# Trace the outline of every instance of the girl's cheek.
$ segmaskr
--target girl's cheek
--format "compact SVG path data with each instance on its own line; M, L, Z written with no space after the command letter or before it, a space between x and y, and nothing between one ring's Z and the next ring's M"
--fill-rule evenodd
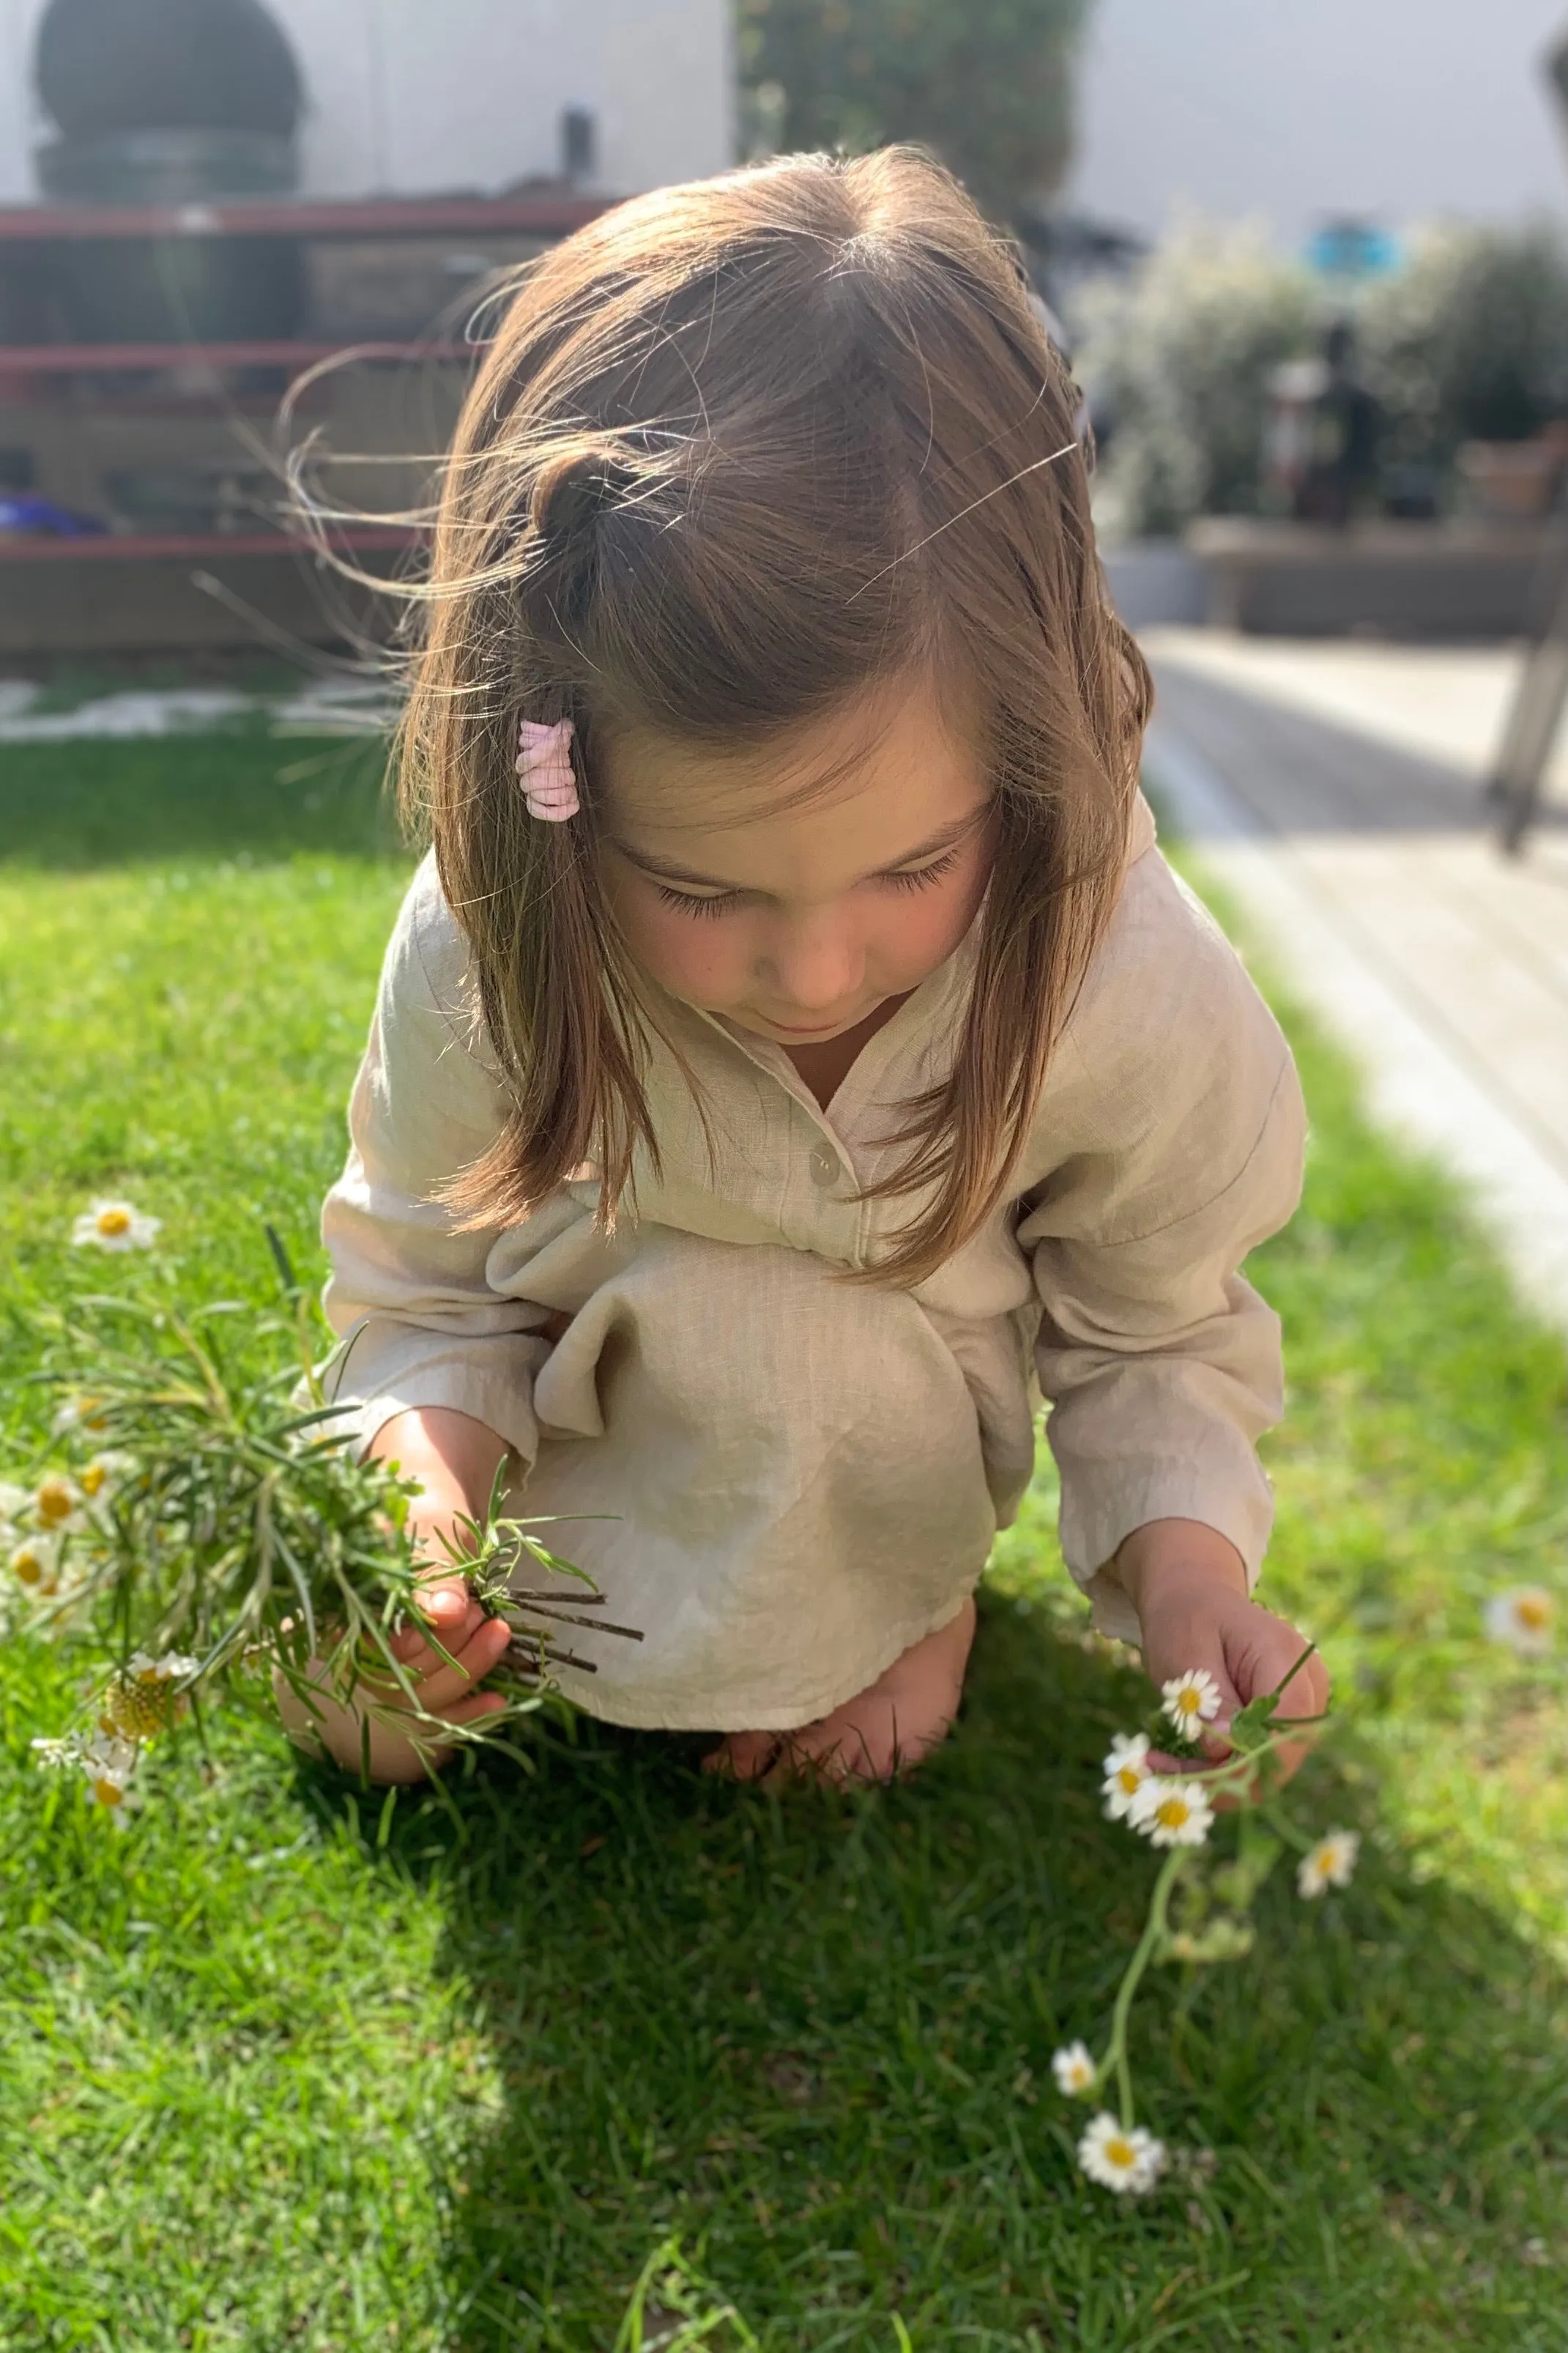
M729 922L694 919L657 904L651 907L640 902L634 906L624 902L619 910L621 927L635 957L651 977L673 996L717 1010L741 995L743 963Z
M879 928L880 963L895 987L914 986L934 970L957 946L968 926L970 910L961 894L933 893L926 897L915 897L889 910Z

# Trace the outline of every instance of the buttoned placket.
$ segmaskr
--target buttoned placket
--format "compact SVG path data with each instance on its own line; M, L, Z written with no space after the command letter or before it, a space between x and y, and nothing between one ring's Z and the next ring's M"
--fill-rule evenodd
M844 1131L819 1103L782 1047L732 1026L700 1008L685 1005L680 1008L734 1047L788 1096L795 1111L805 1114L815 1136L805 1156L804 1182L795 1181L793 1170L783 1188L784 1224L805 1237L804 1246L858 1269L867 1264L879 1203L856 1198L863 1180L849 1137L858 1124L857 1114L869 1107L890 1064L952 1018L973 973L973 928L952 955L914 990L882 1029L868 1040L831 1100Z

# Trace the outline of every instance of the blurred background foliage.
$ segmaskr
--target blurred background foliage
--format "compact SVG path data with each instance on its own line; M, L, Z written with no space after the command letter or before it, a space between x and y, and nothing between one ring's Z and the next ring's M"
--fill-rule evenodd
M762 151L827 148L860 153L890 141L918 141L934 149L994 215L1004 218L1058 186L1069 155L1073 64L1088 0L737 0L741 78L753 146Z
M1258 503L1261 446L1269 376L1283 361L1312 349L1317 311L1313 285L1307 270L1279 255L1260 230L1220 227L1194 219L1152 251L1130 280L1104 280L1084 290L1079 306L1081 338L1075 358L1103 446L1102 497L1112 511L1112 528L1138 534L1170 533L1201 512L1252 512Z
M1315 353L1333 318L1348 314L1354 326L1359 375L1381 406L1384 461L1436 467L1447 499L1454 497L1458 452L1467 440L1521 441L1568 413L1568 246L1552 227L1432 226L1414 240L1398 268L1348 294L1268 244L1263 231L1192 221L1153 251L1133 275L1086 288L1079 303L1076 361L1102 437L1105 519L1111 529L1143 534L1173 532L1201 513L1256 513L1266 504L1261 460L1269 376L1281 363Z

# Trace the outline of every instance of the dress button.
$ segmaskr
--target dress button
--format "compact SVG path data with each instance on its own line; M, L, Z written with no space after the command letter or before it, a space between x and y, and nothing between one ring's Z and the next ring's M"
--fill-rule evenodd
M813 1180L819 1188L826 1190L834 1185L840 1173L839 1162L835 1155L825 1146L818 1145L811 1152L809 1163Z

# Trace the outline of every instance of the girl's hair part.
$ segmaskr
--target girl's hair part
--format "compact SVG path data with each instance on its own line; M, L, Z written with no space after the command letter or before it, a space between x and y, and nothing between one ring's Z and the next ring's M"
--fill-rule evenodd
M1014 252L937 163L897 147L852 160L797 155L625 203L528 265L478 372L446 467L429 575L414 588L421 640L397 752L404 815L431 834L443 890L472 948L479 1022L504 1076L510 1108L501 1134L441 1193L466 1229L513 1223L591 1163L607 1225L659 1161L646 1080L661 1008L621 942L599 881L598 755L606 732L636 726L699 743L755 744L918 667L980 722L995 801L995 861L977 923L973 987L951 1062L907 1110L898 1167L868 1193L909 1198L911 1210L868 1279L919 1282L962 1246L1002 1198L1035 1113L1051 1054L1117 901L1151 691L1146 665L1110 607L1094 547L1077 388L1042 327ZM529 818L512 769L522 719L574 722L581 810L567 825Z

